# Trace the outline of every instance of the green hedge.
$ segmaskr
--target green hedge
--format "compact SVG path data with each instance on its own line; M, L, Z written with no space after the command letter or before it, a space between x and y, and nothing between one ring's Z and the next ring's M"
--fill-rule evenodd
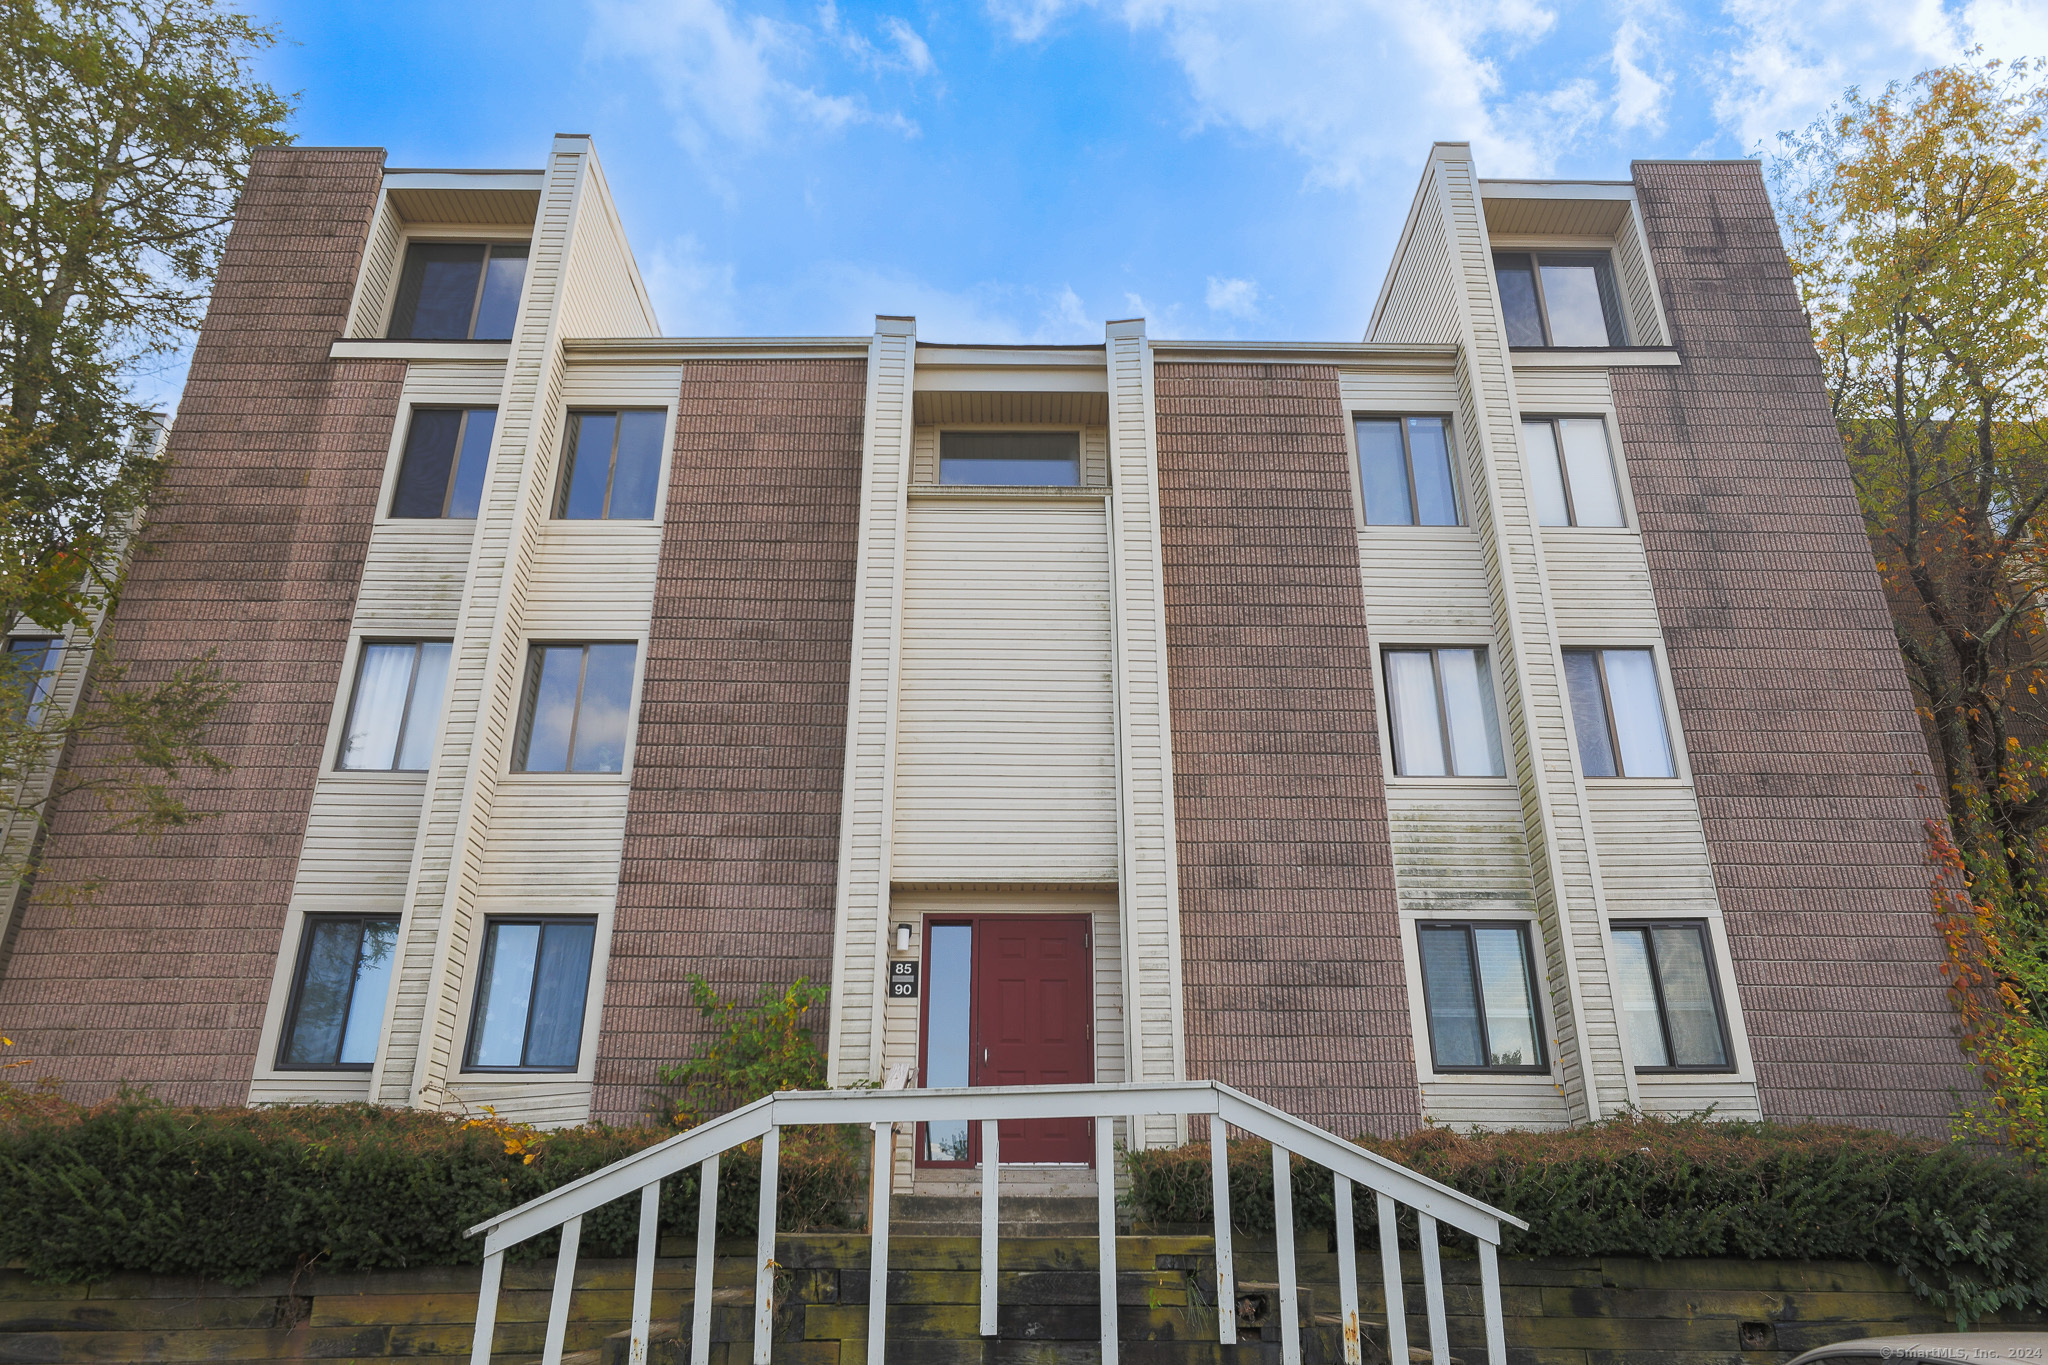
M1362 1138L1361 1145L1531 1223L1528 1232L1506 1231L1502 1249L1521 1255L1857 1259L1888 1265L1960 1323L2001 1309L2048 1306L2048 1181L1993 1153L1853 1128L1635 1117L1559 1132L1486 1132L1468 1135L1431 1127L1394 1142ZM1206 1223L1212 1216L1208 1147L1130 1153L1131 1201L1143 1216L1161 1223ZM1248 1233L1273 1230L1271 1150L1263 1143L1233 1142L1230 1147L1232 1223ZM1335 1221L1329 1173L1297 1161L1291 1187L1298 1229L1330 1229ZM1378 1246L1375 1204L1362 1197L1354 1210L1362 1241Z
M444 1115L352 1105L256 1109L189 1109L130 1096L92 1109L50 1105L0 1124L0 1264L19 1261L33 1278L48 1282L90 1281L121 1271L175 1272L246 1284L261 1275L313 1264L354 1270L477 1263L482 1239L464 1238L464 1229L672 1135L662 1130L587 1127L547 1133L472 1126ZM794 1130L784 1136L779 1167L779 1227L839 1227L865 1219L866 1168L858 1148L830 1130ZM758 1214L759 1144L727 1155L721 1164L718 1225L725 1236L752 1236ZM638 1199L627 1197L585 1217L581 1244L585 1255L628 1256L638 1234ZM693 1171L665 1181L659 1214L663 1231L694 1237L698 1184ZM515 1248L514 1257L552 1255L553 1234Z

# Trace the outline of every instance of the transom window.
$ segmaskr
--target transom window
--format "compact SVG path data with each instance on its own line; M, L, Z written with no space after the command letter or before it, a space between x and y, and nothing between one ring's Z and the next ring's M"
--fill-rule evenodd
M512 335L529 253L528 243L471 243L413 242L408 245L388 335L392 339L443 340L508 340Z
M6 704L15 710L30 728L39 725L61 660L64 641L58 637L15 637L8 639L6 649Z
M939 482L946 485L1076 487L1080 485L1079 434L1075 432L1029 431L944 431L940 433Z
M1508 344L1512 347L1617 347L1627 345L1627 334L1610 256L1607 252L1496 252L1494 262Z
M618 773L623 771L637 645L630 643L563 643L532 646L514 767L516 771Z
M1723 1071L1731 1069L1729 1045L1705 921L1678 921L1615 924L1612 929L1619 1001L1638 1071Z
M1441 417L1358 417L1355 422L1366 523L1376 526L1413 525L1447 526L1461 524L1448 443L1448 420Z
M390 513L395 518L473 519L478 515L496 417L496 409L414 408Z
M571 1071L578 1066L595 932L595 920L562 918L529 919L495 918L486 922L478 990L469 1033L465 1070Z
M1582 771L1586 777L1671 777L1676 775L1652 650L1639 648L1566 649L1563 656Z
M362 653L337 767L348 770L423 771L429 766L441 714L451 645L445 641L365 642Z
M278 1069L368 1070L374 1062L393 968L399 923L395 916L319 916L306 919L277 1061Z
M1600 418L1550 418L1524 421L1523 432L1531 480L1531 493L1538 523L1543 526L1622 527L1625 520L1605 424Z
M1383 653L1396 776L1503 776L1505 771L1487 650L1483 647L1388 649Z
M1420 923L1417 934L1434 1069L1440 1072L1475 1071L1547 1071L1527 927L1516 923Z
M562 519L652 519L655 515L666 413L659 410L628 410L620 411L581 411L569 413L567 445L555 516Z

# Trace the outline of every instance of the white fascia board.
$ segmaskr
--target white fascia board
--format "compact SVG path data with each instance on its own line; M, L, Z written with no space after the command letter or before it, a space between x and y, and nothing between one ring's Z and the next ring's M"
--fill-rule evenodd
M329 359L344 359L430 361L508 361L512 344L508 341L444 341L401 339L343 339L332 342Z
M1151 347L1156 356L1234 362L1315 363L1361 366L1403 365L1442 369L1454 364L1459 350L1456 344L1362 342L1357 343L1187 340L1152 340Z
M1633 201L1636 197L1633 182L1582 181L1487 180L1477 180L1481 199L1527 199L1581 201L1592 200Z
M719 359L766 359L867 358L871 342L869 337L831 337L693 338L653 337L645 338L572 338L563 340L564 355L573 360L622 360L660 362Z
M1107 368L1025 368L1021 367L928 369L921 366L915 371L914 391L926 392L1108 393Z
M1638 366L1677 366L1682 363L1677 350L1668 346L1618 349L1548 350L1510 351L1510 364L1515 369L1586 369L1591 370Z
M990 346L958 346L923 344L917 348L915 363L919 370L972 368L1065 369L1096 368L1107 372L1107 347L1094 346L1033 348Z
M542 190L547 174L543 171L515 171L399 170L385 172L383 183L385 189L522 191L538 193Z

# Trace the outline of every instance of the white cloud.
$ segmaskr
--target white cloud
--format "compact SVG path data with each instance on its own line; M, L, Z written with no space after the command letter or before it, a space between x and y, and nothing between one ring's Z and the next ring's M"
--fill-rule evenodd
M707 260L695 237L683 236L658 245L642 274L666 336L706 336L733 335L741 330L734 264Z
M683 146L702 156L727 147L749 149L769 143L790 124L831 131L866 122L914 136L917 126L898 113L872 111L861 97L823 91L797 78L813 47L837 20L828 8L818 31L764 16L736 14L721 0L593 0L592 51L641 65L657 85ZM930 55L919 38L915 49L929 67Z
M1548 171L1571 143L1623 105L1623 96L1596 91L1581 76L1536 69L1545 80L1509 92L1502 64L1556 27L1556 11L1542 0L1286 0L1246 4L1228 0L986 0L990 13L1018 41L1036 41L1054 32L1063 18L1083 10L1107 11L1136 30L1156 30L1187 80L1197 126L1232 126L1272 137L1306 159L1312 183L1341 186L1369 183L1388 161L1412 171L1419 136L1469 141L1490 175ZM1640 117L1643 67L1632 59L1628 71L1615 67L1616 85L1629 81L1626 107Z
M1260 292L1255 280L1209 276L1207 280L1206 304L1211 311L1241 318L1250 318L1256 311Z
M820 318L823 330L858 335L869 331L877 314L914 316L920 338L941 342L1048 344L1100 342L1104 334L1101 316L1092 316L1081 298L1068 284L1055 289L989 280L958 289L942 287L907 271L850 262L831 262L806 277L799 287L803 316Z
M1637 16L1629 15L1617 29L1610 56L1615 85L1612 119L1617 129L1628 131L1639 130L1651 134L1661 133L1665 125L1664 106L1669 94L1669 76L1662 63L1646 51L1649 36Z
M934 62L928 45L912 26L900 17L890 16L883 21L883 27L900 52L903 65L914 74L921 75L929 74L934 68Z

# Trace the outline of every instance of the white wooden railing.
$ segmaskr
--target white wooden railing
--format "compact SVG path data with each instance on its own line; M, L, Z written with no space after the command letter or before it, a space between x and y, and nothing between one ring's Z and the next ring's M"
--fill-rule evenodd
M1301 1363L1289 1154L1301 1156L1333 1171L1341 1307L1346 1365L1362 1365L1353 1221L1353 1186L1362 1185L1376 1196L1390 1362L1409 1365L1396 1207L1410 1207L1417 1217L1431 1357L1439 1365L1450 1360L1437 1232L1441 1222L1477 1239L1488 1365L1507 1365L1497 1262L1502 1223L1525 1229L1525 1223L1218 1082L1199 1082L960 1089L785 1092L755 1102L472 1227L487 1238L471 1365L489 1364L505 1252L526 1240L560 1228L561 1238L543 1357L545 1365L558 1365L564 1349L582 1217L637 1190L640 1200L638 1253L632 1303L631 1362L646 1360L661 1181L693 1166L701 1168L691 1345L692 1365L708 1365L717 1195L721 1154L758 1138L762 1145L754 1304L753 1365L770 1365L780 1129L793 1125L870 1124L874 1129L874 1174L867 1360L884 1362L893 1132L897 1123L979 1121L982 1126L980 1333L997 1332L998 1121L1082 1117L1096 1119L1102 1365L1116 1365L1118 1316L1113 1120L1151 1115L1209 1115L1219 1341L1237 1341L1225 1126L1272 1143L1280 1321L1284 1365Z

